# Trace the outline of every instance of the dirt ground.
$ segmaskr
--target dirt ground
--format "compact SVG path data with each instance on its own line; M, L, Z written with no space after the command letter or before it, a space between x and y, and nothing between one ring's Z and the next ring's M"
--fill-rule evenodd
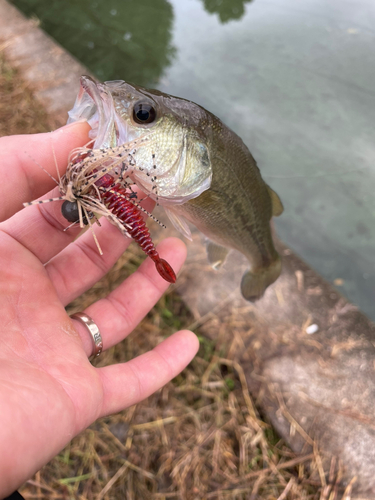
M319 474L319 460L312 455L296 456L277 435L269 423L263 421L256 404L250 397L244 373L238 361L233 335L217 324L217 338L204 336L178 294L172 288L126 340L103 354L96 363L100 366L125 361L150 349L177 329L192 328L200 337L200 350L193 362L177 377L160 391L142 403L118 414L99 420L78 436L53 460L24 485L20 490L26 499L135 499L202 499L333 500L341 497L333 486L327 487L326 479ZM0 135L35 133L48 130L48 116L33 98L32 92L0 54ZM82 310L89 304L105 295L134 270L144 257L133 244L105 278L67 308L69 312ZM235 332L245 337L248 332Z

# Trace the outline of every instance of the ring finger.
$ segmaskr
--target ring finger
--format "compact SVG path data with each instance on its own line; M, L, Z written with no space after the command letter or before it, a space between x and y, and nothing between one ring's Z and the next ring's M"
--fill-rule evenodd
M148 257L141 266L118 287L105 298L99 300L87 308L84 312L88 314L98 326L103 340L104 349L108 349L126 337L155 304L170 285L159 276L152 261ZM167 238L157 248L177 272L181 267L186 257L186 248L182 241L176 238ZM86 355L90 356L93 351L93 341L86 328L81 322L74 320L74 324L81 337Z

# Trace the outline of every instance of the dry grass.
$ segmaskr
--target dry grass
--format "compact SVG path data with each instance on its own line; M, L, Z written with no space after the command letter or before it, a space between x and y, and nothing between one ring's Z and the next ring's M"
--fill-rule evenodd
M135 499L213 499L332 500L339 498L332 476L327 487L324 476L318 482L319 460L312 460L312 455L298 457L279 439L270 426L261 420L252 402L241 367L236 361L236 350L231 333L219 326L217 339L209 340L197 330L201 344L199 353L187 369L159 392L140 404L118 414L99 420L76 438L53 460L24 485L21 491L26 499ZM98 361L101 365L125 361L151 348L176 329L189 328L193 319L177 294L173 290L164 296L131 336L119 345L103 354ZM17 74L0 57L0 134L39 132L46 130L47 117ZM70 306L69 311L80 310L110 291L138 266L142 256L136 247L131 247L104 279Z
M36 102L31 91L26 83L20 78L15 70L8 64L0 50L0 136L9 135L44 132L48 131L47 114L40 104Z

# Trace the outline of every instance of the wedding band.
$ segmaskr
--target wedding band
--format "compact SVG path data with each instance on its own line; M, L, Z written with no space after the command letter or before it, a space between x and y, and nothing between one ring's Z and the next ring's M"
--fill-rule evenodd
M70 317L79 321L86 327L90 334L93 340L94 348L92 355L89 357L94 358L98 357L101 353L103 349L103 341L98 327L91 317L86 314L82 312L78 312L71 315Z

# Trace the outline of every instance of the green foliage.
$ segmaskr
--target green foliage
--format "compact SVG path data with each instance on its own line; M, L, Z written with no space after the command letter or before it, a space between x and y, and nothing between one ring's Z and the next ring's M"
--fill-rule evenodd
M104 2L99 0L18 0L10 0L28 16L36 16L41 22L41 27L70 52L101 80L110 80L121 79L141 85L153 85L159 80L165 67L170 64L174 54L174 50L170 43L173 20L173 10L168 0L108 0Z
M198 355L203 359L207 361L211 361L214 351L215 353L216 342L211 340L208 338L198 334L197 335L200 345L199 351Z
M235 386L235 381L230 377L226 377L224 380L227 387L230 391L234 390Z
M238 20L244 15L245 11L244 4L249 2L253 0L203 0L203 4L206 11L210 13L217 13L222 24L235 19Z

